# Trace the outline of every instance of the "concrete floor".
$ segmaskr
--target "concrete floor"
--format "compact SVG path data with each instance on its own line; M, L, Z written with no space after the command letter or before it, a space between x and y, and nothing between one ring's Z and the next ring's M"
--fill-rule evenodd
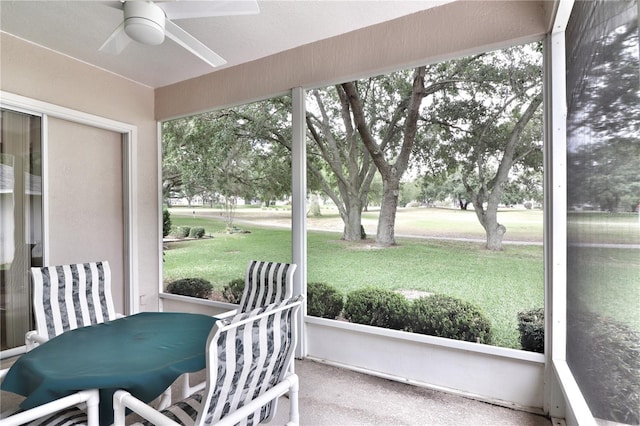
M304 426L425 425L495 425L548 426L552 424L550 420L542 416L501 407L449 394L359 373L308 360L296 361L296 371L300 378L300 424ZM289 401L281 397L277 416L271 424L284 425L288 417Z
M551 426L553 422L542 416L497 406L457 396L384 379L355 372L309 360L296 360L296 371L300 378L300 392L299 397L301 426L331 426L454 425L506 425L529 426ZM279 426L287 423L289 411L289 399L283 396L279 402L277 415L270 424ZM9 406L19 403L20 397L3 391L0 396L0 403L3 412ZM204 373L199 373L193 376L193 380L204 379ZM6 368L11 363L3 360L1 368ZM128 416L128 423L132 423L136 420L134 416ZM172 394L179 395L177 386Z

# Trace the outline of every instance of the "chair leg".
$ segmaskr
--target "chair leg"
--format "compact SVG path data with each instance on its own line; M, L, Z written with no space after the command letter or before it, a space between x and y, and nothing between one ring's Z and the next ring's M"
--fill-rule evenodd
M291 380L292 384L289 391L290 409L290 420L288 424L290 426L295 426L299 425L299 406L298 401L299 387L299 383L298 376L294 374L289 379Z
M99 403L100 399L98 390L91 390L92 394L86 402L87 418L88 422L88 426L99 426Z

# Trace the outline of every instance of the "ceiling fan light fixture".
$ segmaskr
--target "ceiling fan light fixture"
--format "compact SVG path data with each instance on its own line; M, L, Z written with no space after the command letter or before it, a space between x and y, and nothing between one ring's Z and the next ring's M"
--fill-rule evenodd
M127 35L134 40L147 45L159 45L164 41L165 35L165 15L163 10L153 3L142 1L127 1L124 5L124 12L125 18L124 25L124 29Z

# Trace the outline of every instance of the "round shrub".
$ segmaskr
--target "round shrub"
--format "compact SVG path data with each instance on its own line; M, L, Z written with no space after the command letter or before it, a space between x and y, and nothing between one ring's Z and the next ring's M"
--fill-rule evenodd
M539 308L520 312L517 314L518 324L518 328L520 335L520 341L523 350L544 353L544 308Z
M334 319L340 315L344 305L344 298L338 291L336 288L328 284L320 282L310 282L307 286L307 314L311 316Z
M456 298L444 295L433 295L431 296L418 298L411 303L409 319L411 330L416 333L480 343L491 343L491 329L490 322L476 306Z
M213 287L209 281L201 278L183 278L169 283L167 287L167 292L180 295L202 298L208 298Z
M344 312L345 318L352 322L386 328L401 330L405 328L405 321L409 308L409 301L402 295L391 290L372 288L365 288L356 290L348 294L344 307Z
M188 237L190 232L191 228L187 226L178 226L173 228L171 233L174 237L179 238L184 238Z
M244 278L239 278L231 281L223 287L223 297L226 301L230 303L239 304L244 290L245 282Z
M194 238L198 238L198 239L202 238L205 234L205 229L202 227L192 227L189 232L189 237Z

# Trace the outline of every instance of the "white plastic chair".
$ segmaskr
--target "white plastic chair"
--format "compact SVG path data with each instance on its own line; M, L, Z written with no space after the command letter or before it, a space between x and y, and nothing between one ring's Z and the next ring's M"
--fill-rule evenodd
M30 268L33 284L33 306L36 323L36 330L26 332L25 341L27 351L64 332L82 327L103 323L124 316L115 311L111 290L111 271L108 261L93 262ZM158 402L158 407L163 408L171 404L171 388L167 388Z
M26 333L25 342L28 350L64 332L85 326L102 323L123 316L115 312L111 291L111 273L108 261L31 268L31 274L33 282L33 306L36 323L36 329Z
M293 278L297 265L293 264L252 260L248 262L245 273L245 284L242 296L239 304L239 308L215 315L218 319L228 318L239 313L249 312L256 308L278 302L291 297L293 293ZM193 386L190 385L189 373L181 375L182 385L182 398L185 398L204 387L204 383L200 383Z
M0 419L0 423L4 426L10 426L28 424L31 426L42 425L60 425L69 426L78 425L99 426L99 391L96 389L80 391L79 392L24 411L18 411ZM3 380L9 369L0 370L0 380Z
M161 412L155 410L125 391L119 390L114 393L114 426L125 426L125 409L130 409L150 422L144 424L164 425L231 425L242 424L252 425L271 420L276 412L278 398L289 391L290 410L289 425L297 425L299 421L298 394L298 377L291 368L296 341L296 314L302 303L302 295L216 322L207 340L207 377L205 389Z

